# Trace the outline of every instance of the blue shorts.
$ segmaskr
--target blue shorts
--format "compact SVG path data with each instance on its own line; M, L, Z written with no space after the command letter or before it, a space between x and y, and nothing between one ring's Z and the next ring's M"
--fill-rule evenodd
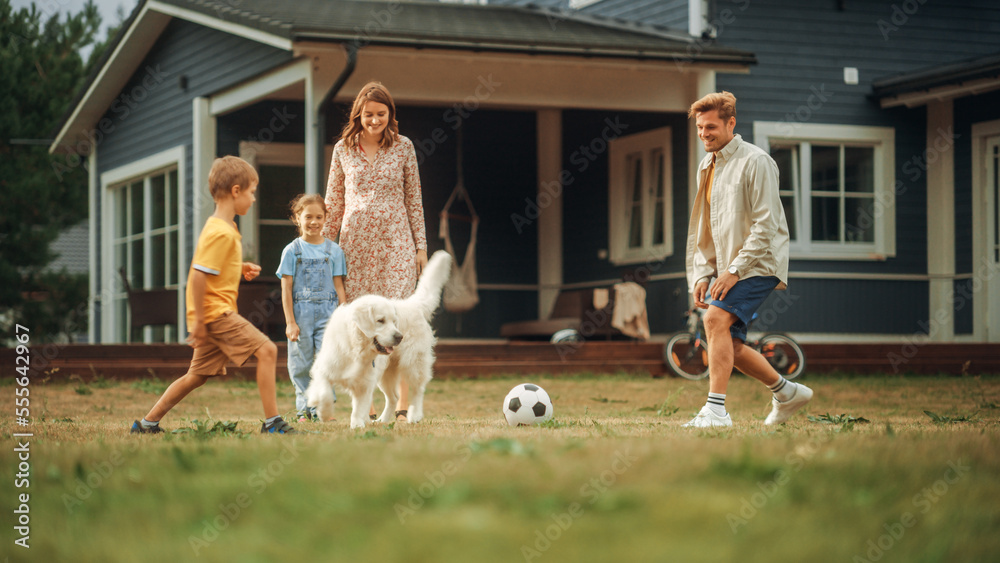
M735 315L738 319L730 328L731 336L745 342L747 337L747 330L755 312L779 283L779 278L772 276L759 276L740 280L731 288L723 300L711 300L709 304L723 309Z

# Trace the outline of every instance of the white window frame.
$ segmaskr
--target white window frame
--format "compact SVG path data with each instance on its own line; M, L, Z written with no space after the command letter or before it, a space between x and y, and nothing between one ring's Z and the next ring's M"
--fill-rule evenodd
M673 210L671 127L663 127L614 139L609 142L609 260L616 265L626 265L661 260L673 254ZM631 187L628 182L629 172L627 164L628 156L637 152L642 153L644 163L652 163L651 156L657 151L662 151L664 161L661 180L664 186L663 201L663 243L656 245L652 243L655 206L651 202L656 197L655 167L643 166L643 199L640 208L643 213L642 230L642 246L638 248L628 248L628 241L631 222Z
M178 274L177 285L171 284L166 287L178 290L177 310L178 314L178 325L172 334L168 332L168 340L178 341L184 330L185 307L184 290L186 283L186 261L190 259L185 256L187 223L186 147L181 145L100 174L101 196L101 223L102 289L99 298L102 310L101 323L101 342L117 342L115 331L116 316L113 309L116 300L124 297L124 291L114 260L114 226L117 219L114 215L114 191L123 184L142 179L145 193L144 202L149 202L150 183L149 177L175 169L177 173L176 198L178 226L177 270ZM152 254L149 247L149 231L145 229L144 271L149 271ZM152 327L146 327L143 332L143 342L150 342L152 338ZM150 208L145 204L144 223L150 224ZM126 334L130 328L124 327Z
M778 140L783 144L800 143L799 177L792 180L797 192L794 200L796 233L790 233L795 240L790 245L790 258L799 259L866 260L883 260L896 255L895 200L896 187L895 172L895 128L886 127L756 121L754 125L754 143L769 153L771 144ZM811 241L811 149L808 153L802 148L810 148L813 142L820 144L837 144L872 147L874 151L874 243L816 241Z

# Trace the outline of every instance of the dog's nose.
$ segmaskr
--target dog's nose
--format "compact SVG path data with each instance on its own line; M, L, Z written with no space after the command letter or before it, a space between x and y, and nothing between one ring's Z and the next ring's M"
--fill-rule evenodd
M394 335L395 345L398 345L403 339L403 335L398 332Z

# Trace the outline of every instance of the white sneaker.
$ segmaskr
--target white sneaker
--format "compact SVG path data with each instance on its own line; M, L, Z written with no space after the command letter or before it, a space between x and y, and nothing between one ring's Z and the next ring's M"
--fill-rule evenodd
M772 410L764 421L765 425L774 425L784 423L796 412L810 401L813 396L813 391L804 385L800 384L796 384L796 393L792 398L785 402L781 402L775 397L772 398Z
M697 428L720 427L732 427L731 417L728 413L724 416L716 415L706 404L692 420L682 425L682 427Z

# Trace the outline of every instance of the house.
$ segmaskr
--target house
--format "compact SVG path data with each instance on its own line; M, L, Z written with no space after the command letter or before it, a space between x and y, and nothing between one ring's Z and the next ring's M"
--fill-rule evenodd
M636 21L688 31L697 40L692 52L718 44L754 52L757 62L747 74L718 73L714 89L732 91L738 99L737 134L771 152L781 168L783 199L792 237L789 292L775 295L761 308L761 328L790 331L803 339L817 341L1000 342L1000 246L997 147L1000 117L1000 5L986 0L958 0L940 4L921 0L731 0L533 0L542 6L615 21ZM499 0L505 4L524 4L519 0Z
M701 45L686 33L637 23L623 23L536 8L451 5L439 3L308 0L291 1L145 0L136 7L64 118L50 151L66 156L57 166L88 165L91 213L91 340L96 343L182 340L183 327L151 328L130 335L126 292L118 274L122 267L134 289L183 289L197 234L214 207L205 187L208 169L216 156L236 153L256 165L261 177L257 206L240 223L247 258L262 264L265 274L275 271L281 248L294 237L286 205L295 193L324 191L332 142L345 120L346 107L364 83L377 78L395 94L402 133L412 139L418 153L431 251L440 247L438 215L457 180L456 164L461 149L465 183L479 214L479 306L461 317L443 313L437 320L441 336L496 337L501 323L545 316L560 288L575 284L608 285L639 265L662 290L651 300L654 307L672 307L671 318L685 308L682 244L676 242L686 216L689 172L700 158L686 113L690 100L711 91L716 72L746 72L756 59L749 51ZM608 243L608 232L628 233L628 216L638 231ZM613 175L614 215L609 217L609 169ZM183 322L183 291L176 291L178 318ZM454 224L457 249L465 248L461 227Z
M680 329L689 298L684 277L683 245L697 164L703 154L686 111L692 101L709 92L726 89L738 96L737 133L772 153L782 172L782 197L793 238L789 291L776 293L762 308L758 328L792 331L799 338L829 341L1000 341L1000 293L996 155L1000 90L994 55L1000 50L1000 10L983 1L937 3L847 0L759 1L548 0L491 2L484 6L410 2L146 0L135 9L113 47L68 114L51 150L88 161L94 235L91 239L92 341L124 342L128 311L114 273L124 265L136 287L183 287L196 235L212 206L203 185L212 158L235 153L252 161L261 173L261 196L253 214L240 222L248 255L273 272L281 248L294 236L284 206L294 193L323 191L331 142L344 120L345 105L370 78L383 81L396 97L401 130L417 147L431 250L441 247L438 214L456 182L456 163L461 153L464 181L479 214L480 305L461 316L443 313L435 321L440 336L496 337L501 323L546 316L559 290L607 286L626 276L646 284L651 330L660 334ZM180 330L146 331L145 340L177 340Z

